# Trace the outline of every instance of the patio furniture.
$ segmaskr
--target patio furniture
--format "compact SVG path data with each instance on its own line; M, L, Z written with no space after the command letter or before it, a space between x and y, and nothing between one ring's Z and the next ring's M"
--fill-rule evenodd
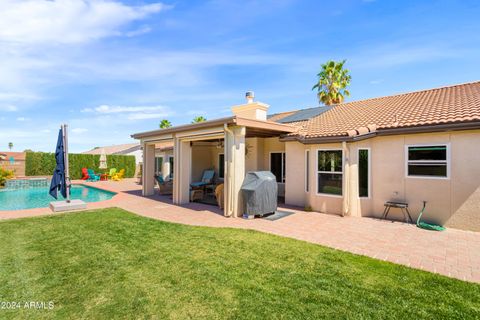
M215 172L215 171L210 169L208 170L204 170L201 181L191 183L190 185L192 189L197 189L202 188L204 191L206 187L212 185L213 183Z
M89 180L90 177L89 177L87 168L82 168L82 176L81 180Z
M103 173L101 174L100 175L100 181L108 181L108 174Z
M173 180L165 181L162 176L156 175L155 176L155 180L159 187L159 194L162 195L171 195L173 192Z
M194 189L190 191L190 201L192 202L200 200L203 200L204 196L204 192L203 189Z
M89 178L87 181L99 181L100 179L100 175L95 173L92 169L87 169Z
M121 169L120 171L112 176L112 180L117 181L119 181L123 179L124 178L125 170L126 169Z
M244 218L252 218L257 215L261 216L266 214L273 213L277 210L278 187L275 175L274 175L269 171L258 171L254 172L248 172L246 175L241 188L245 204Z
M224 208L224 184L222 183L218 185L217 185L215 189L215 195L219 208L222 209Z
M109 171L109 173L107 175L108 178L112 179L115 174L117 173L117 169L115 168L111 168Z
M399 208L401 211L404 217L406 222L413 222L413 220L409 212L408 207L408 203L400 201L388 201L384 203L385 208L381 218L386 219L387 219L389 213L391 208Z

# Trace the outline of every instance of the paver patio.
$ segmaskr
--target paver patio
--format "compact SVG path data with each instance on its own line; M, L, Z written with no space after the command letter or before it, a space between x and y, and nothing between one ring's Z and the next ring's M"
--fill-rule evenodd
M281 207L282 211L293 211L293 214L275 221L260 219L249 220L234 218L225 218L217 207L194 203L183 206L173 205L170 197L156 195L149 197L141 197L141 187L132 179L126 179L120 182L105 181L85 184L119 193L110 200L88 204L88 209L111 207L119 207L143 216L161 220L192 225L218 227L227 227L251 229L306 241L346 251L429 271L464 280L480 283L480 233L450 229L443 232L435 232L418 229L415 225L368 218L343 217L313 212L306 212L297 208ZM52 214L49 208L15 211L0 211L0 219L7 219Z

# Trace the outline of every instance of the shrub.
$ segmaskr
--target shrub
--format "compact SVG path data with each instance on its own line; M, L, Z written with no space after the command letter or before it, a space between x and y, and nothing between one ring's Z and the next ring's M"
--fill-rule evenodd
M7 179L9 179L13 178L14 174L14 172L10 170L5 170L7 169L0 168L0 187L3 187L5 184Z
M25 175L28 176L47 176L52 175L56 165L54 153L36 152L26 152ZM83 167L92 169L97 172L102 171L98 169L99 163L100 155L82 154L69 154L69 159L70 179L79 179L83 176L81 170ZM125 177L130 178L134 176L136 166L135 157L128 155L107 155L107 163L109 168L125 169Z

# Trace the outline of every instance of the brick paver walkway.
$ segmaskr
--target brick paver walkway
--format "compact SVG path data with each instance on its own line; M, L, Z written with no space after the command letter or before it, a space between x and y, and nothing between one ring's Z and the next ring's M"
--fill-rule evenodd
M443 232L426 231L409 224L365 218L342 217L312 212L307 212L294 208L281 208L282 210L296 213L275 221L260 219L248 220L223 217L216 207L199 204L180 206L173 205L169 197L163 196L141 197L140 188L133 180L126 179L121 182L96 182L91 185L109 190L119 192L112 200L88 204L88 209L116 206L143 216L161 220L192 225L218 227L247 228L302 240L354 253L433 272L460 279L480 283L480 233L450 229ZM4 219L52 214L48 208L17 211L0 211L0 219Z

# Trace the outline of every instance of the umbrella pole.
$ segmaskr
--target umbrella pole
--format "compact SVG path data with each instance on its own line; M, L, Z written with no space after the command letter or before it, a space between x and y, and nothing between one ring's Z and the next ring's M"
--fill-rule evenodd
M62 127L62 131L64 146L64 156L65 172L66 194L67 195L66 200L67 203L70 203L70 188L71 188L69 172L69 168L68 147L68 125L63 123Z

